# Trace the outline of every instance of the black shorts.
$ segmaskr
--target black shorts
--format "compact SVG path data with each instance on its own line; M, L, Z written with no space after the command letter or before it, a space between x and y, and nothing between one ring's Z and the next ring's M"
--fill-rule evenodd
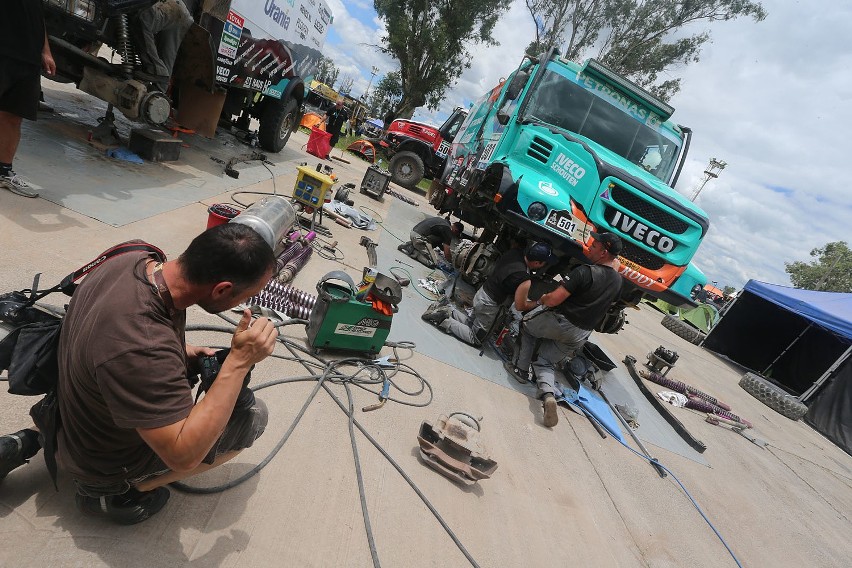
M40 65L29 63L3 57L0 57L0 110L31 120L36 120L37 116L40 93Z

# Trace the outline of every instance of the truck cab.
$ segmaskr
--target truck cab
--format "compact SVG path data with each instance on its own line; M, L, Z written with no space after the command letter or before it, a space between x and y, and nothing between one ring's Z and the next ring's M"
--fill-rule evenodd
M707 214L673 189L687 153L691 131L669 120L675 109L592 59L581 65L562 59L551 52L536 59L527 57L506 82L495 87L474 104L453 143L440 183L442 189L432 194L432 204L442 212L451 213L483 230L481 240L499 245L515 235L550 242L563 259L581 258L583 247L590 245L590 232L612 231L624 240L620 273L633 288L677 305L694 305L695 294L702 289L707 279L691 261L710 226Z
M422 123L404 119L397 119L386 125L387 129L379 144L390 161L389 169L394 182L405 187L415 187L423 178L432 179L443 171L450 145L468 112L462 108L456 108L442 126L437 128Z

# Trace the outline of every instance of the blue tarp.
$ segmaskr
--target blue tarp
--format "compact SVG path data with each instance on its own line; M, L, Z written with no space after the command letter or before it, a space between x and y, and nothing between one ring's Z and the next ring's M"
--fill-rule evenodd
M793 312L811 321L820 326L848 339L852 339L852 293L823 292L799 289L761 282L754 280L749 280L745 285L744 290Z

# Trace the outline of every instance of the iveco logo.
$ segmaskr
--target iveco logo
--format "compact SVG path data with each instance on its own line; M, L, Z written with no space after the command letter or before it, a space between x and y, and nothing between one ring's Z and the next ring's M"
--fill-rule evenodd
M540 181L538 185L540 191L549 195L554 196L558 196L558 192L552 185L551 181Z
M671 252L676 245L672 239L626 215L620 211L616 210L614 216L610 222L612 226L618 229L625 234L629 235L663 253Z

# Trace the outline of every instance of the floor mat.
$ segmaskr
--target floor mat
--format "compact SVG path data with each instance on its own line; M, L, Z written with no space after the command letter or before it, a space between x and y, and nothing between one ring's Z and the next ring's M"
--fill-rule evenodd
M490 348L486 348L480 357L480 350L464 343L421 319L421 315L433 300L432 294L416 285L418 281L434 274L442 278L446 276L439 271L431 270L396 249L404 237L407 242L411 227L434 212L430 209L425 211L386 195L385 199L393 199L386 218L382 222L382 231L377 249L378 267L381 273L390 274L389 268L394 267L394 272L404 271L410 274L411 284L403 289L403 300L400 304L398 313L394 317L389 341L411 340L417 344L417 351L459 369L534 397L536 388L532 384L523 385L510 377L503 367L503 362Z
M184 143L179 161L167 163L148 162L137 164L106 156L103 146L87 140L89 132L106 110L106 103L75 92L49 91L49 99L56 112L49 114L40 113L38 122L24 121L22 128L22 140L15 159L16 170L38 190L42 198L112 226L121 226L215 196L230 190L270 178L273 174L257 161L239 164L240 179L232 179L224 174L224 162L237 155L251 154L253 149L243 144L229 134L222 134L211 140L197 135L180 135ZM304 155L286 147L278 154L266 154L275 165L269 168L277 175L295 172L291 163ZM131 128L143 127L129 122L116 112L116 123L122 137L128 136ZM293 191L290 187L277 189L287 195Z
M412 226L434 212L430 209L426 210L395 200L391 204L386 219L382 220L382 231L377 249L378 266L380 273L389 274L392 266L397 273L400 268L410 274L411 284L403 289L403 299L393 320L389 341L407 340L416 342L418 352L456 368L532 397L536 397L536 387L531 384L522 385L510 376L503 367L503 360L490 348L486 348L481 357L479 349L467 345L421 319L421 314L432 301L430 292L416 287L417 281L435 273L396 249L408 235ZM709 465L705 458L686 443L647 401L620 362L614 370L602 374L602 388L612 404L630 404L639 410L639 428L635 431L641 440L705 465ZM613 361L619 360L604 349L605 354Z

